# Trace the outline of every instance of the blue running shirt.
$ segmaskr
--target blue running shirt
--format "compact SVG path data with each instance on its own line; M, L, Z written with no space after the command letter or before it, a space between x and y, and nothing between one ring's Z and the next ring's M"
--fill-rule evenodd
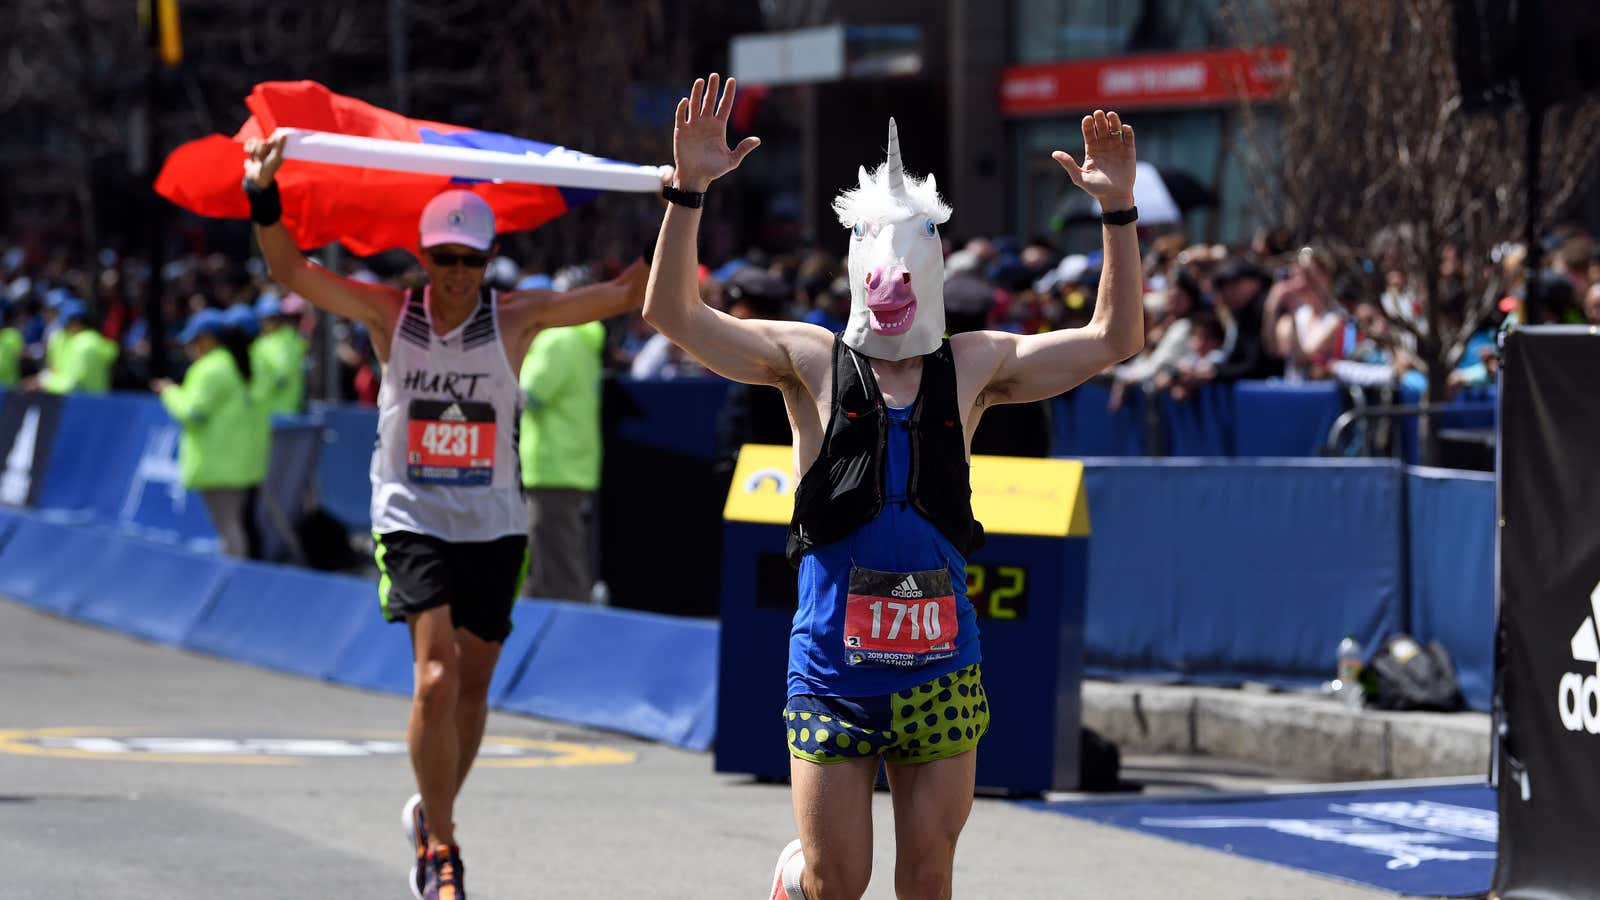
M885 502L879 515L846 538L808 551L802 559L799 574L799 605L791 630L787 694L858 698L880 696L915 687L931 679L982 661L975 612L966 595L965 557L930 523L910 505L906 495L910 471L910 407L888 407L887 454L884 477ZM843 636L851 566L887 572L910 572L947 567L955 593L958 626L954 656L916 667L880 665L847 665Z

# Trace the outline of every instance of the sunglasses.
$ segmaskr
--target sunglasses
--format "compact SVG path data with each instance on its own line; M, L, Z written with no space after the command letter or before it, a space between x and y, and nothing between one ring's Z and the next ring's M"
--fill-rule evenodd
M435 265L444 268L460 265L472 268L481 268L487 265L489 259L487 255L475 253L457 253L445 251L430 251L429 256Z

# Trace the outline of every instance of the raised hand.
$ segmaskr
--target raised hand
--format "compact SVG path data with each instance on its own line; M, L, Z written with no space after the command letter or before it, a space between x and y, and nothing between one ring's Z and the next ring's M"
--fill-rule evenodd
M271 183L277 171L283 163L287 134L277 133L265 139L253 138L246 142L247 157L245 164L245 175L259 187L265 187Z
M1085 150L1081 167L1071 155L1063 151L1056 151L1051 155L1067 172L1075 184L1096 198L1107 212L1125 209L1133 204L1133 189L1136 172L1136 143L1132 126L1123 124L1117 113L1097 110L1093 114L1084 117L1081 124Z
M713 72L708 79L696 79L688 97L680 100L676 113L674 133L675 185L680 190L703 192L712 181L737 167L746 155L760 145L759 137L747 137L731 150L727 145L727 122L732 109L736 90L736 80L730 76L719 100L719 75Z

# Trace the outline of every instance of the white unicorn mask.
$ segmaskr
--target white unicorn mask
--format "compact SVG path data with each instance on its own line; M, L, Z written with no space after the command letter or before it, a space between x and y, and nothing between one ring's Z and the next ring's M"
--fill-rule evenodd
M865 356L894 361L928 354L939 348L945 333L942 245L937 228L949 219L952 210L939 197L933 175L920 179L905 176L895 123L890 118L887 161L869 174L863 166L859 171L858 186L839 194L832 206L842 225L853 230L847 266L851 290L851 312L842 340Z

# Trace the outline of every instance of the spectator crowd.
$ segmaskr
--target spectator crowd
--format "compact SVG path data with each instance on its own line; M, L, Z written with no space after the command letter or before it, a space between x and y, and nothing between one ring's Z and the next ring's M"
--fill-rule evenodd
M1380 251L1362 265L1381 274L1382 291L1364 286L1375 281L1340 272L1328 253L1315 247L1296 247L1265 230L1246 246L1196 244L1173 232L1147 241L1144 259L1145 350L1105 373L1114 407L1135 387L1183 402L1209 383L1242 379L1335 380L1359 389L1423 387L1426 373L1413 331L1427 331L1422 286L1413 284L1395 258ZM319 329L331 328L332 367L301 360L305 394L347 402L374 404L382 371L360 324L320 320L300 297L277 290L258 259L241 260L214 253L186 255L163 265L161 307L167 341L153 347L142 297L150 281L148 263L107 249L89 260L34 245L0 243L0 385L67 391L141 390L187 365L176 338L190 318L210 308L225 313L224 334L259 343L263 331L299 335L299 342L272 341L280 354L327 346ZM1082 326L1093 314L1100 266L1099 253L1059 255L1046 240L975 238L947 248L945 302L951 332L985 328L1027 333ZM1540 271L1524 272L1525 247L1508 243L1474 264L1449 245L1437 265L1443 295L1437 317L1450 332L1467 312L1463 265L1498 266L1504 295L1470 341L1448 378L1452 391L1492 383L1496 369L1496 331L1510 323L1600 323L1600 244L1583 229L1567 229L1547 237ZM833 330L843 328L851 298L842 257L818 250L773 255L755 250L699 272L702 300L737 317L805 320ZM644 379L698 377L705 371L634 313L607 324L602 360L606 372ZM568 289L616 274L626 260L587 261L542 274L502 256L491 261L487 279L498 288ZM370 260L347 259L341 268L352 278L401 285L420 284L423 273L402 253ZM278 399L274 411L291 412L299 401ZM1537 283L1537 303L1528 301L1528 281Z

